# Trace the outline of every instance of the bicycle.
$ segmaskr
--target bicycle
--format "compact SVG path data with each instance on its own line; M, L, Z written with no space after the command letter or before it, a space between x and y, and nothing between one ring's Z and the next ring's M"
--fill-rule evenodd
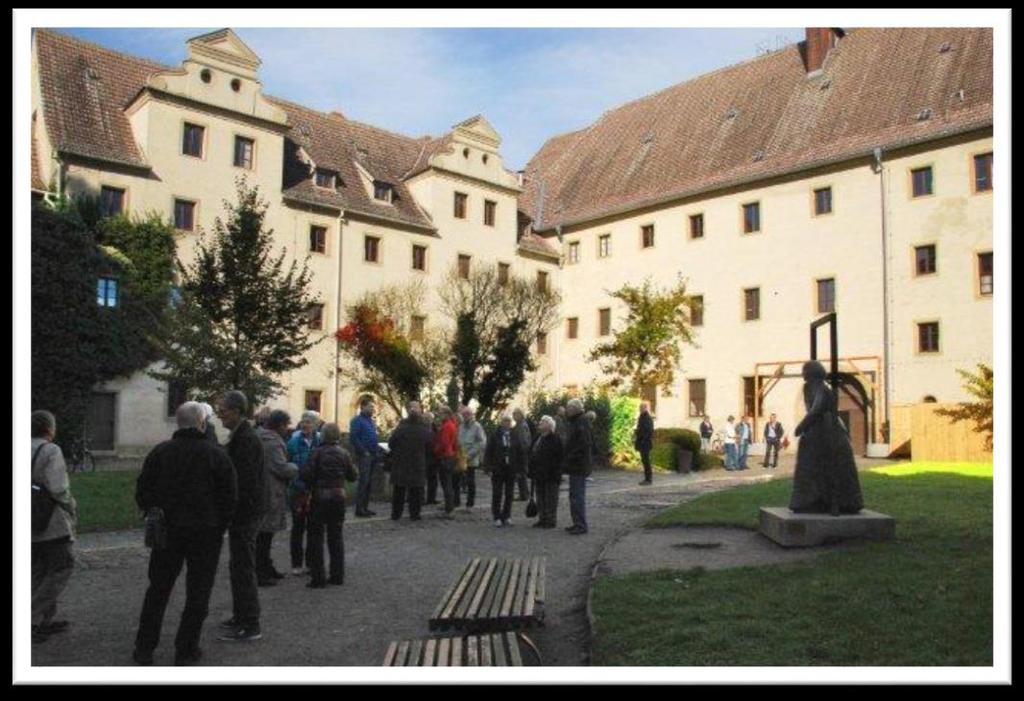
M711 451L717 455L724 455L725 451L726 435L724 431L720 429L713 435L710 446L711 447Z
M92 453L88 448L84 437L75 440L68 447L65 453L67 468L69 473L80 472L95 472L96 466L94 457Z

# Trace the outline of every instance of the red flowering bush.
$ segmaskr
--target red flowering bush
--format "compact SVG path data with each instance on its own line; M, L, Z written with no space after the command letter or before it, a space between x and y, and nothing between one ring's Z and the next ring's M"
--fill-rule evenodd
M382 373L398 387L406 400L417 399L427 372L412 354L410 343L398 330L393 320L383 317L377 307L363 303L352 306L349 310L350 322L338 330L335 335L344 350L353 356L366 368Z

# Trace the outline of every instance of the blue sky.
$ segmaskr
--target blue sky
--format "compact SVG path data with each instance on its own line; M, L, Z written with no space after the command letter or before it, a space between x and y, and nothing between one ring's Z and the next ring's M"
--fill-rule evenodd
M773 48L803 40L803 28L761 28L747 29L680 28L676 29L315 29L234 28L240 37L263 59L260 76L267 93L325 111L338 110L351 118L411 136L438 135L469 116L483 113L503 137L501 151L507 168L518 169L552 136L586 126L599 118L604 111L706 72L756 57L760 47ZM186 56L185 41L212 28L64 29L60 30L120 51L177 66Z

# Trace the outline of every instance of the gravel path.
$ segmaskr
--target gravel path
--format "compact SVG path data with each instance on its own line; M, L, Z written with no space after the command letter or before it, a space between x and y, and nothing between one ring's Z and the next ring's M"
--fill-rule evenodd
M477 504L473 510L458 509L454 520L443 520L433 506L425 507L422 522L390 521L386 504L374 505L380 516L363 521L350 517L345 526L346 578L344 586L309 591L305 577L287 577L274 587L260 589L263 639L246 645L217 642L217 623L230 615L231 604L225 544L202 641L205 665L379 666L390 640L428 636L427 619L462 565L472 556L548 556L546 624L533 635L548 666L586 665L587 627L585 605L591 573L602 549L662 509L710 491L785 475L791 470L781 463L778 472L755 469L737 474L717 470L692 475L656 474L654 486L639 487L637 474L611 470L597 472L588 488L588 518L592 528L587 536L570 536L562 530L533 529L522 515L525 502L514 502L513 528L495 529L490 518L490 480L478 479ZM70 630L33 647L32 665L114 666L130 664L134 635L145 589L148 554L139 531L81 535L78 544L76 570L62 599L59 616L73 622ZM184 580L181 576L169 604L156 664L171 664L174 636L184 599ZM288 563L286 531L275 536L273 559L282 572ZM558 511L560 526L569 525L566 484Z

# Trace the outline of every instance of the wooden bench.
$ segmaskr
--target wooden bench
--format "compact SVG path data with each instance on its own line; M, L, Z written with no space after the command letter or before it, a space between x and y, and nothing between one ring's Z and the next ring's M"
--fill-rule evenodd
M526 559L472 558L447 592L429 620L429 630L459 629L472 633L517 630L542 624L544 613L546 558L535 557Z
M475 636L434 638L422 640L391 641L386 654L383 666L435 666L439 667L452 666L523 666L519 648L515 633L507 632Z

